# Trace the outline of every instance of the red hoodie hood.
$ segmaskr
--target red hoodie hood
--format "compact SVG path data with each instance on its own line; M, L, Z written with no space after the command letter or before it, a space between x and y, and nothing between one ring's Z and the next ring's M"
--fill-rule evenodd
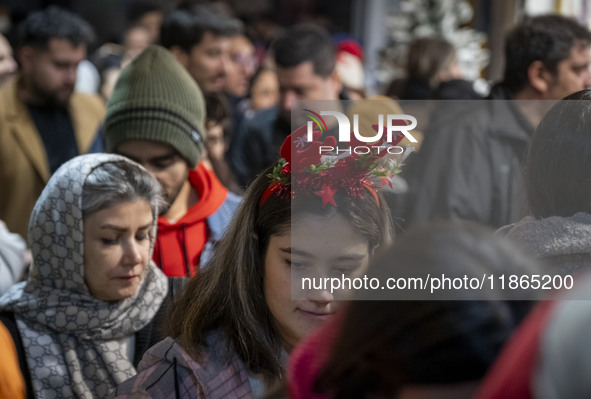
M197 193L199 197L198 203L192 206L184 216L177 221L173 223L161 216L158 220L158 233L170 230L176 230L180 228L184 225L191 225L203 221L216 212L225 200L228 192L212 171L199 164L195 170L190 170L188 178L192 187Z
M168 277L181 277L194 275L198 268L202 251L207 243L210 235L210 231L207 222L207 218L214 214L223 204L227 196L228 192L212 171L199 164L196 169L189 172L189 181L192 187L197 193L199 197L197 204L193 205L184 216L174 223L161 216L158 220L158 233L154 250L153 260L164 272Z

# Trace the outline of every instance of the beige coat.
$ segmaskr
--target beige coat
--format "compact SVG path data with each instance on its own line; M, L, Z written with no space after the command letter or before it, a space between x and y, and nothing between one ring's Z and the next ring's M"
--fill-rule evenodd
M25 104L20 100L17 93L19 78L15 77L0 88L0 219L5 222L9 230L20 234L26 239L29 216L38 198L50 177L50 168L42 139L37 130ZM70 100L69 111L80 155L88 151L93 142L105 112L104 103L97 97L74 92Z

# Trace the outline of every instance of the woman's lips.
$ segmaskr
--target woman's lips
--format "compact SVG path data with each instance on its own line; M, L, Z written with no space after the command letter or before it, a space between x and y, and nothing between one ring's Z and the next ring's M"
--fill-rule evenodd
M331 316L334 315L334 312L311 311L309 311L301 309L297 309L305 315L309 317L320 318L326 318Z
M140 276L134 275L132 276L124 276L118 277L119 279L126 280L131 280Z

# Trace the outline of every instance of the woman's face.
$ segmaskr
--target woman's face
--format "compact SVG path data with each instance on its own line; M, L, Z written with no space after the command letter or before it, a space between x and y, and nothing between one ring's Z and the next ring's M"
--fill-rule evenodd
M84 272L85 280L91 294L97 298L106 301L119 301L129 297L135 293L143 278L149 261L150 241L153 218L149 203L143 199L132 202L124 202L94 213L84 219Z
M285 348L289 351L302 339L334 315L340 303L335 301L330 288L304 291L305 300L291 300L291 283L292 271L298 276L321 278L345 276L351 278L359 277L368 269L370 250L368 240L355 233L348 222L343 216L337 214L329 218L308 215L298 218L284 234L271 236L265 259L264 291L267 304L284 342Z
M276 73L272 71L265 71L260 73L260 74L254 83L251 89L251 95L252 109L257 110L271 107L277 104L279 100L279 86Z

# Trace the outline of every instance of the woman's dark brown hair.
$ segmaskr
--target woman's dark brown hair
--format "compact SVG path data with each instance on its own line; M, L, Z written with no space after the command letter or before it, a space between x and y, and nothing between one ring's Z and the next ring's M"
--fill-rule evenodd
M357 234L368 239L369 248L375 248L389 243L391 236L391 219L384 198L378 195L380 206L370 194L362 198L352 198L344 193L337 192L335 199L338 205L322 207L321 198L314 195L293 199L272 195L261 205L260 198L273 181L267 176L274 167L270 167L258 176L248 189L224 237L219 243L212 259L187 285L179 301L175 303L169 322L169 334L177 340L184 349L197 358L208 333L215 331L225 335L248 369L253 373L262 374L269 382L283 375L283 366L281 362L282 340L275 326L264 296L263 281L265 272L264 259L271 236L284 234L290 227L291 219L301 214L327 216L336 213L343 215Z

